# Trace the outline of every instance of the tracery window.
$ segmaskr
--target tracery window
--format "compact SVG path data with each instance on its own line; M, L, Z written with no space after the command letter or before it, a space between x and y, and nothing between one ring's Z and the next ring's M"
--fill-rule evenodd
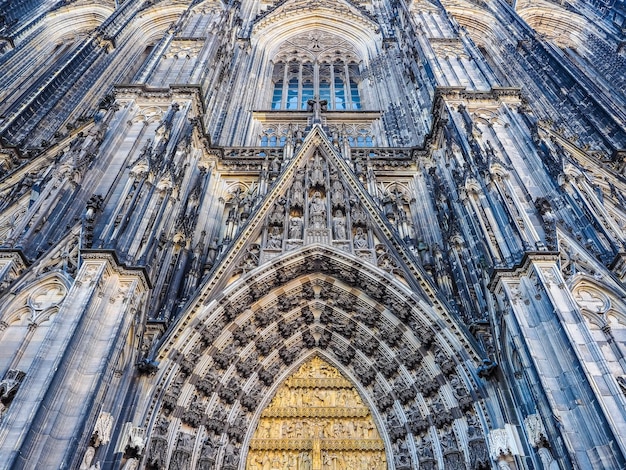
M359 92L360 74L360 58L350 43L336 36L323 32L313 31L284 42L273 61L272 83L273 87L271 110L307 110L307 102L317 96L322 100L327 100L328 110L360 110L362 105Z

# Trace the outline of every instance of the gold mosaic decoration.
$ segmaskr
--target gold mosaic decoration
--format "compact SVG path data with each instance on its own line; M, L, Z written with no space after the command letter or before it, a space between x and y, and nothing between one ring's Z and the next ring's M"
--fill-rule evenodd
M374 423L371 414L350 382L343 377L337 369L316 356L306 363L281 386L270 404L262 414L255 434L251 442L246 465L246 470L383 470L387 468L383 442Z

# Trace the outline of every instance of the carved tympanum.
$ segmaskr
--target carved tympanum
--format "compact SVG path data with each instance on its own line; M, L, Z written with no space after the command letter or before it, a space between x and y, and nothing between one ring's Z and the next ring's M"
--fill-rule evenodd
M338 370L318 357L314 357L289 378L278 391L270 404L263 412L251 443L246 466L247 470L261 470L266 468L329 469L354 469L381 470L387 468L383 443L369 411L350 382L343 377Z

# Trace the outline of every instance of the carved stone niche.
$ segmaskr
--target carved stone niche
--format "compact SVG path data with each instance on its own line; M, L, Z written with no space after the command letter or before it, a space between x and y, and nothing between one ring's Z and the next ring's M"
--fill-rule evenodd
M454 417L451 411L447 410L439 396L432 399L431 405L432 415L434 423L438 428L440 428L453 422Z
M398 370L398 365L393 359L386 357L379 357L376 362L376 365L385 378L390 379L395 376Z
M489 434L489 443L490 457L497 462L500 468L509 468L508 463L513 457L513 455L518 454L512 425L506 423L505 428L495 429L491 430Z
M233 331L233 337L234 343L238 346L244 346L254 339L255 335L255 331L251 324L247 323Z
M387 411L393 406L394 400L393 396L390 392L385 390L384 390L378 383L374 385L373 395L374 393L374 398L378 406L381 411Z
M537 414L533 414L528 416L524 419L524 424L525 428L528 438L530 444L534 447L548 447L548 442L546 436L546 432L542 422L541 417Z
M210 470L214 468L215 459L219 450L220 446L220 436L210 433L204 441L201 449L200 456L198 463L198 470Z
M381 331L381 335L388 344L393 347L397 346L403 335L403 330L398 326L393 326L389 325L389 326Z
M367 386L371 384L374 380L376 376L376 372L370 365L364 364L360 362L356 362L353 366L354 367L354 371L357 376L363 385Z
M199 359L199 355L194 353L190 353L181 360L180 365L181 370L185 375L189 376L192 372Z
M404 363L408 370L413 370L421 364L423 357L419 351L410 350L407 346L400 349L399 355L403 363Z
M447 376L451 375L455 370L455 364L452 358L451 358L440 348L435 348L435 361L439 366L443 374Z
M421 394L425 397L430 397L439 390L440 386L439 382L435 378L431 378L424 370L420 370L417 374L415 383L417 387Z
M225 447L225 450L221 469L226 470L236 470L238 466L240 455L240 449L236 447L232 442L228 442Z
M176 447L172 455L169 465L169 470L186 470L190 467L194 440L195 436L185 433L179 433L178 439Z
M430 437L427 435L425 436L416 438L416 446L419 463L420 470L437 470L437 464L435 459L431 441Z
M120 438L117 443L115 453L124 452L124 456L127 458L134 458L138 457L142 454L146 444L146 432L145 428L136 426L131 422L125 422L120 433Z
M279 370L279 368L277 365L273 365L273 366L262 368L257 372L260 381L266 386L270 386L274 381Z
M184 423L196 428L202 424L203 424L206 418L205 413L205 405L197 395L194 395L190 403L182 415L181 419Z
M148 455L146 461L147 465L151 468L161 469L165 467L167 456L168 445L167 440L167 436L169 425L169 421L166 419L161 417L153 431L153 433L148 450Z
M400 420L393 409L387 416L387 426L389 433L392 442L396 442L406 436L407 431L404 425Z
M243 439L246 433L246 429L248 428L248 424L244 416L240 416L233 422L228 425L227 433L230 438L235 442L240 443Z
M411 408L408 413L408 425L411 432L417 436L421 435L423 433L430 427L430 423L426 416L424 417L418 404L414 404Z
M91 440L91 444L95 449L101 445L105 445L109 443L111 439L111 435L113 427L114 421L113 416L109 413L105 412L101 412L96 422L92 436Z
M220 377L215 373L209 370L205 375L197 380L195 385L197 390L205 396L208 396L216 390L219 384Z
M2 381L0 381L0 401L6 408L8 406L17 392L26 374L25 372L17 369L9 369L6 373Z
M175 379L165 394L163 398L163 407L167 413L172 411L175 407L177 403L181 391L184 384L184 375L178 374Z
M452 375L450 379L450 384L453 390L453 393L458 403L459 408L463 411L467 411L471 408L474 402L473 398L471 396L457 375Z
M394 454L395 466L396 470L411 470L414 466L411 460L410 454L406 440L402 440L395 443L394 446Z
M378 340L372 336L365 332L360 332L355 339L353 343L356 347L362 351L368 357L372 356L374 352L378 350L379 344Z
M404 405L406 405L412 401L417 396L417 391L412 386L401 383L394 387L395 392L400 402Z
M218 391L219 396L225 403L229 404L233 404L241 391L241 387L237 380L233 378L229 382L226 386L221 387Z

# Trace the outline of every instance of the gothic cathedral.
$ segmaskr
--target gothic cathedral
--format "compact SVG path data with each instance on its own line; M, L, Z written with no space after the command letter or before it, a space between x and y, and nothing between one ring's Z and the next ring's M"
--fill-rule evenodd
M617 470L626 468L626 6L615 0L0 0L0 469L287 470Z

